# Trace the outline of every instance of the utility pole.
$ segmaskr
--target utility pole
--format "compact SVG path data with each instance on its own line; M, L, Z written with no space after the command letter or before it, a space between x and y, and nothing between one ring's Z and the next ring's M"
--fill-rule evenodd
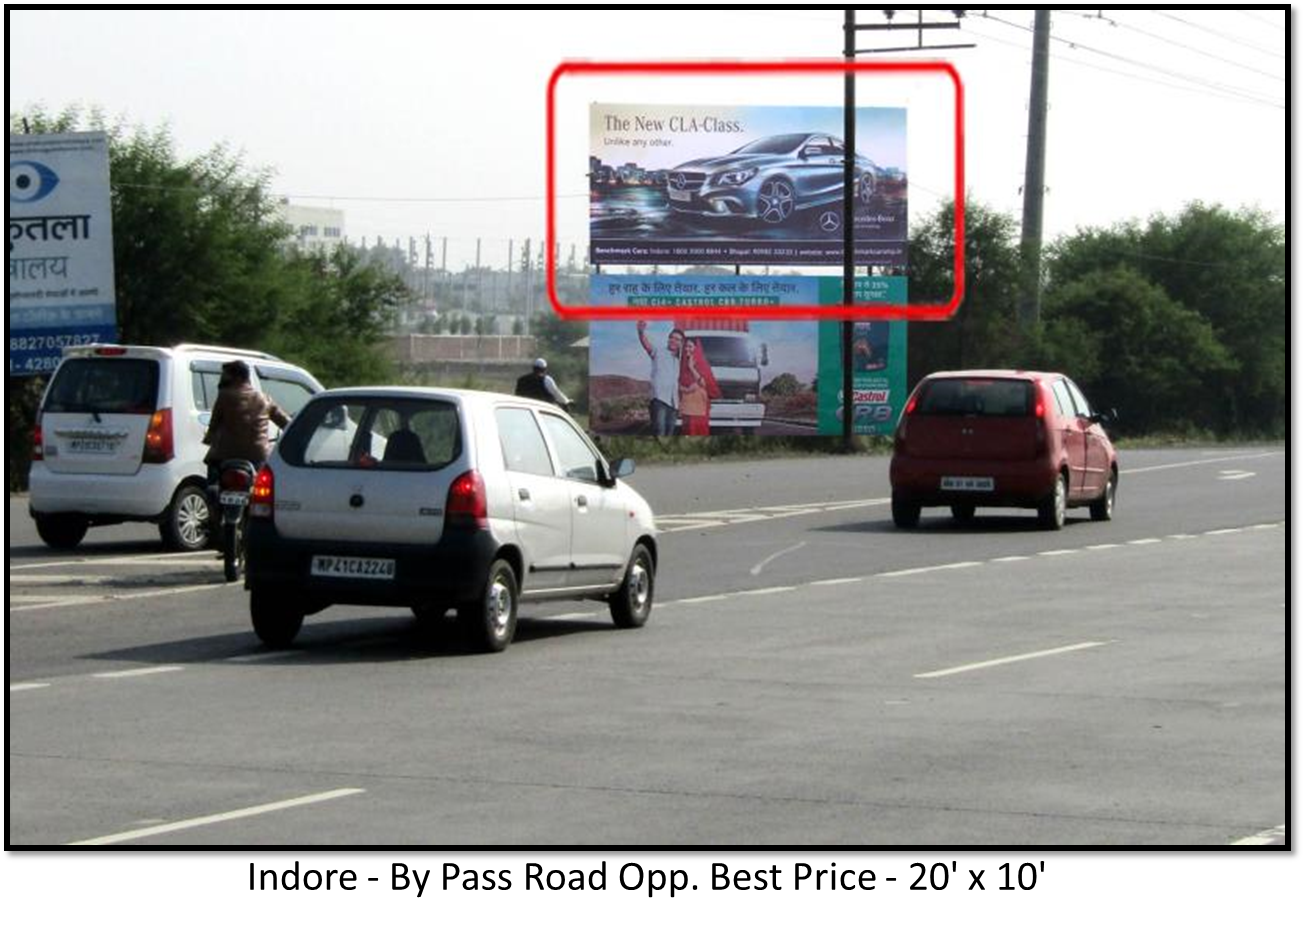
M1048 100L1048 74L1050 27L1050 9L1040 8L1035 13L1028 131L1021 246L1022 281L1019 305L1019 320L1022 327L1030 328L1039 321L1041 304L1040 275L1045 179L1046 131Z
M856 148L855 129L855 90L854 71L848 70L844 77L844 121L845 147L843 205L843 303L846 317L842 326L842 381L843 451L852 451L855 413L852 347L854 333L855 281L854 226L854 165ZM958 30L966 9L949 9L941 12L950 15L950 19L925 18L925 9L915 10L914 22L906 22L901 9L882 9L883 22L857 24L854 8L844 8L844 59L850 63L859 54L868 54L909 51L962 49L975 47L972 43L925 43L925 35L940 30ZM916 44L912 46L856 48L857 33L903 32L916 32Z
M849 69L844 73L843 266L843 304L846 311L842 326L841 350L842 356L842 448L847 454L853 450L854 421L855 413L852 346L854 333L853 311L855 302L854 283L855 270L854 197L854 167L856 147L856 121L855 72ZM856 16L854 8L846 8L844 12L844 58L849 63L854 61L856 53Z

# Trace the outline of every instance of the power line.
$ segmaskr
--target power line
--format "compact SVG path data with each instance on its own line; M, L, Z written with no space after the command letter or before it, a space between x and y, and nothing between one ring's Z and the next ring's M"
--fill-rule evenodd
M1249 89L1207 80L1100 49L1081 42L1058 36L1052 36L1053 40L1077 49L1095 54L1192 83L1204 87L1240 97L1246 100L1281 109L1285 108L1284 102L1264 97ZM983 18L1012 28L1031 33L1032 28L985 13Z
M1256 102L1262 105L1277 105L1264 100L1248 100L1243 96L1224 93L1216 90L1174 83L1156 78L1108 67L1097 63L1052 52L1051 57L1055 60L1134 80L1204 96L1212 95L1236 102ZM981 31L974 30L970 27L974 34L987 41L992 41L1025 51L1025 46L1019 43L1009 41Z
M1121 27L1162 42L1191 51L1195 53L1260 75L1284 82L1285 76L1255 68L1230 58L1224 57L1154 32L1149 31L1123 21L1109 18L1102 15L1072 14L1084 19L1109 23L1112 26ZM1284 54L1276 57L1285 58Z
M1261 53L1273 53L1270 49L1237 38L1203 25L1166 12L1158 11L1164 17L1183 24L1187 26L1216 36L1222 40L1249 48Z

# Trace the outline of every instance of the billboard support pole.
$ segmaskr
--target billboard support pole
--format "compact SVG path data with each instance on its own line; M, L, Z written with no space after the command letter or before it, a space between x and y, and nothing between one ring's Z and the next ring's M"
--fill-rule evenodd
M843 304L846 308L846 316L842 324L842 446L844 453L853 452L854 408L852 358L854 287L854 161L856 148L855 129L855 73L848 69L844 76L844 137L843 216ZM849 63L855 59L856 20L854 8L846 8L844 12L844 57Z

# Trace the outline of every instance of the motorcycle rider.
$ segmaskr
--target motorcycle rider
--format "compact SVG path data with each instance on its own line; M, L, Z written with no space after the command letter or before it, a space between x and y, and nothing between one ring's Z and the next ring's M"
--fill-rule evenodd
M569 409L572 403L556 384L553 378L547 372L547 360L538 357L533 363L532 371L518 378L515 390L515 395L554 403L564 409Z
M203 440L209 447L204 459L208 467L210 483L217 482L217 469L223 461L237 459L247 460L258 466L267 461L271 448L268 424L273 421L283 430L290 419L272 400L252 385L250 367L243 361L235 360L223 364L217 399L212 406L209 425Z

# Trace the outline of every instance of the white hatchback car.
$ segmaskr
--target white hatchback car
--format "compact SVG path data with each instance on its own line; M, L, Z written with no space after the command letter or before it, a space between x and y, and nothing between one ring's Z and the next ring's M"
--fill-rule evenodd
M77 546L91 526L137 521L156 522L165 545L176 550L201 550L209 541L209 507L205 492L207 447L202 443L224 362L239 359L249 363L255 384L291 416L323 387L306 371L266 353L222 347L183 344L172 348L99 344L67 348L43 398L33 443L29 506L40 537L50 546L65 549Z
M633 471L632 460L609 464L567 414L546 403L493 393L446 389L382 387L331 390L314 397L294 419L255 482L250 501L245 573L253 628L263 642L279 647L293 641L306 615L333 604L379 604L409 607L420 617L442 626L449 607L457 608L457 622L473 645L486 651L502 651L514 638L519 600L603 599L618 627L643 626L652 608L658 550L653 516L647 501L620 479Z

